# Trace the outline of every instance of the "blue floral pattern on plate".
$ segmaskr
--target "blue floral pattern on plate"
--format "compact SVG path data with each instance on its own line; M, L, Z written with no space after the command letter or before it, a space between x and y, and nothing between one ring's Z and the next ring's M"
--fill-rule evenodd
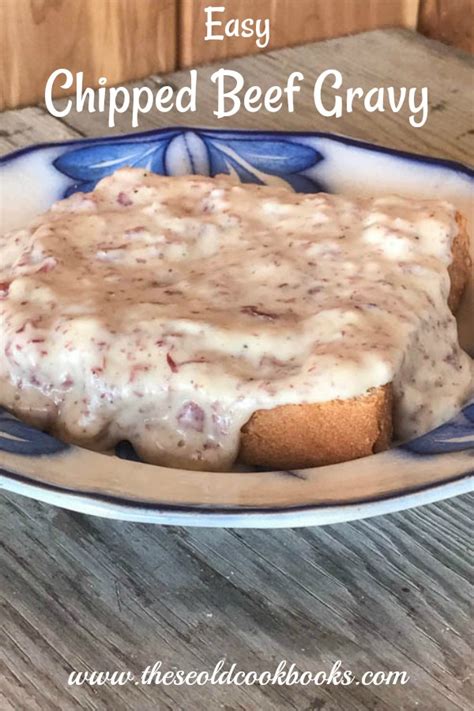
M464 407L462 411L455 417L448 422L429 432L405 444L401 445L401 449L415 454L424 455L463 451L474 449L474 401Z
M67 450L69 446L52 436L20 421L4 410L0 409L0 450L5 452L27 456L53 455Z
M317 192L322 188L317 181L305 173L323 159L321 153L308 144L291 139L268 137L255 140L224 133L218 136L213 133L200 130L190 131L175 130L161 133L151 140L121 139L90 145L67 151L54 161L55 168L75 181L67 190L66 196L78 191L88 192L92 190L100 179L123 167L139 167L163 175L176 175L184 172L214 176L221 173L237 175L241 182L266 183L270 177L282 179L298 192Z

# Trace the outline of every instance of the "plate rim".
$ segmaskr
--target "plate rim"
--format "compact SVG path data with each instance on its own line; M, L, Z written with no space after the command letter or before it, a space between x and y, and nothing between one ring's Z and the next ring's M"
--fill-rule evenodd
M19 148L0 156L0 166L17 159L29 153L45 149L73 145L96 143L111 143L123 140L144 138L159 135L173 130L179 133L192 132L203 132L220 135L226 134L241 135L279 136L328 139L340 143L357 148L368 149L387 155L427 165L434 165L465 174L469 178L474 180L474 166L450 159L397 149L341 134L329 132L307 131L296 131L253 129L223 129L198 125L181 125L162 127L145 131L115 134L110 136L98 136L73 138L62 141L42 142Z
M9 474L0 468L0 490L24 496L59 508L100 517L131 522L167 525L181 525L194 527L267 528L291 528L326 525L365 519L402 511L474 492L474 469L451 480L435 485L428 485L417 491L347 504L312 505L282 509L248 509L222 510L185 506L181 507L156 504L137 503L69 490L27 478Z

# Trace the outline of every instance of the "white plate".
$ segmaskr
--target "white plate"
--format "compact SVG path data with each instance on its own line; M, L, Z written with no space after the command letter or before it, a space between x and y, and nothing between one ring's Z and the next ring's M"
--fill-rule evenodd
M470 403L454 420L412 442L377 455L337 465L295 471L211 473L169 469L66 445L0 411L0 488L77 511L130 521L203 526L275 527L316 525L345 521L400 510L474 490L474 402ZM395 193L411 196L450 199L469 219L474 195L474 172L467 167L451 162L407 154L328 134L274 133L173 128L121 137L93 139L29 147L0 159L1 229L20 227L66 194L79 190L92 190L96 181L123 165L131 164L166 174L235 172L242 180L290 184L295 190L372 194ZM459 317L461 343L473 355L473 292L468 290Z

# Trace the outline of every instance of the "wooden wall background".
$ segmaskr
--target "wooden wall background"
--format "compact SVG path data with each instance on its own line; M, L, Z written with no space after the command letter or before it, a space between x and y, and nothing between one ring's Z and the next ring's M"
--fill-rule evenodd
M419 10L418 31L427 36L444 42L470 52L474 52L474 0L421 0Z
M107 76L108 86L155 73L170 71L176 67L177 0L0 0L0 109L35 103L43 99L46 80L55 69L66 68L73 72L84 71L84 86L95 85L99 77Z
M404 27L473 52L474 0L0 0L0 110L38 102L43 99L44 87L51 72L60 67L84 72L86 85L95 85L99 76L107 76L109 85L158 73L258 51L254 39L233 38L217 42L204 41L204 6L213 5L226 7L222 18L271 18L271 40L268 49L298 44L384 27Z
M205 19L204 8L210 5L226 6L226 12L215 17L224 21L232 17L270 18L271 30L271 49L304 43L384 27L403 27L415 30L417 25L418 0L229 0L225 2L204 0L180 0L179 24L180 36L178 55L181 68L201 63L260 51L255 44L255 39L232 38L222 41L205 41Z

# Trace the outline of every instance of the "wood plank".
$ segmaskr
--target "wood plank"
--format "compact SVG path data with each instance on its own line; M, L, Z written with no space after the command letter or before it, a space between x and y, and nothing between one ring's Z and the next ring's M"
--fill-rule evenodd
M265 51L379 28L392 27L416 28L418 0L331 0L257 0L220 0L215 6L224 7L226 12L216 14L215 19L225 22L232 18L242 19L247 18L261 19L270 18L271 40ZM187 67L226 58L251 54L261 51L255 44L255 38L232 37L219 41L205 40L206 33L204 9L213 4L205 0L179 0L179 67Z
M0 688L14 708L70 708L141 708L213 708L306 709L400 709L429 708L440 711L469 708L469 626L472 589L470 552L468 547L469 519L474 513L474 496L364 522L290 531L236 531L156 527L103 520L62 511L12 495L3 497L0 522L2 586L2 644L0 656L6 670ZM406 670L410 676L409 686L255 687L163 687L143 686L66 688L66 678L71 669L132 669L135 673L159 658L165 668L210 669L224 655L241 670L272 670L282 658L301 670L329 670L337 658L359 678L366 669Z
M68 68L72 73L84 71L84 84L96 86L100 76L108 77L108 86L157 72L169 71L174 68L176 53L176 0L55 0L51 2L37 2L33 0L1 0L0 5L0 53L2 68L0 83L0 109L34 103L42 100L47 79L53 71L59 68Z
M431 38L436 39L464 50L474 52L474 0L438 0L420 0L418 31Z
M1 116L0 143L0 155L23 147L29 144L69 140L73 138L78 138L83 134L79 128L74 129L59 121L39 107L28 107L20 110L3 112Z

